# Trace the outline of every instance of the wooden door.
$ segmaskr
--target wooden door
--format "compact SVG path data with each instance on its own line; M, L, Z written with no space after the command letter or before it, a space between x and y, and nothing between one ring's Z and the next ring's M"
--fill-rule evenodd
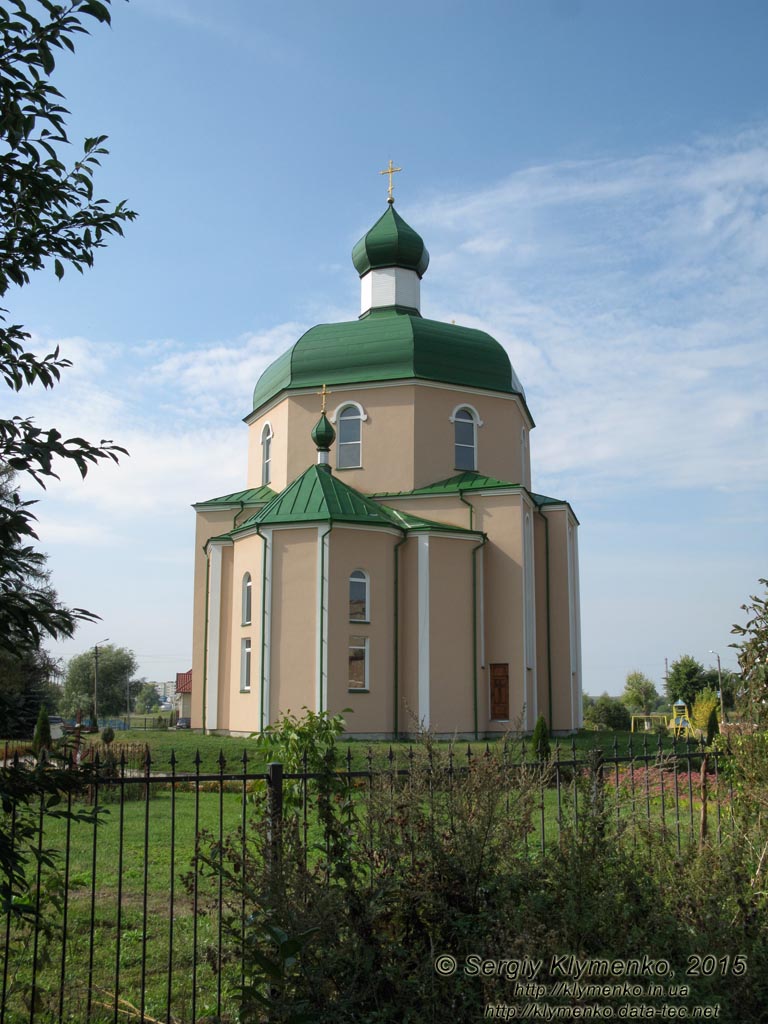
M509 667L507 663L490 664L491 710L491 720L509 720Z

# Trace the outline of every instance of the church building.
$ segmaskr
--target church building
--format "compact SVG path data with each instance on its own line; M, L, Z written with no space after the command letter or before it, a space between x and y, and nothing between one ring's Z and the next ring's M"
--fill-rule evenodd
M529 437L534 424L521 384L502 345L486 332L422 317L420 289L430 259L423 240L395 210L391 192L386 211L353 248L352 261L360 279L361 305L358 319L312 327L269 366L258 380L248 416L249 452L246 488L197 503L191 727L245 735L262 730L288 711L343 711L350 735L388 737L412 734L423 728L441 735L475 738L531 729L540 713L555 733L567 733L581 726L581 664L577 520L568 502L532 491Z

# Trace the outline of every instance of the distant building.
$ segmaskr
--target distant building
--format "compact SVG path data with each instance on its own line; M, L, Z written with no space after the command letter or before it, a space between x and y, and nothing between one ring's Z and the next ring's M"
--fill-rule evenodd
M196 504L193 675L191 708L192 728L245 734L264 729L286 711L353 709L346 722L352 734L392 737L426 727L439 734L488 736L514 729L530 731L540 713L557 733L581 726L581 665L577 520L568 502L532 492L529 437L534 424L521 384L503 347L484 331L426 319L420 313L420 283L430 261L424 242L390 205L352 251L361 286L361 312L357 321L314 326L260 376L247 420L250 438L247 488Z
M189 671L176 674L175 689L176 713L178 718L191 719L192 685L193 671L191 668Z

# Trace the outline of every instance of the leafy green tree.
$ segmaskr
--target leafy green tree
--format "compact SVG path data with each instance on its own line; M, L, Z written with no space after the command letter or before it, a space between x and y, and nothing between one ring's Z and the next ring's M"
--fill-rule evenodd
M98 715L120 715L126 707L126 693L138 665L133 653L127 649L108 644L98 648L98 687L96 695ZM62 700L62 706L67 714L74 715L79 711L88 714L93 705L96 667L96 652L92 649L72 658L68 665Z
M625 705L620 699L605 693L595 699L593 703L585 713L585 722L597 729L601 729L618 731L629 730L631 723L631 716Z
M109 0L38 0L34 15L23 0L10 0L0 5L0 301L12 287L28 285L32 273L49 267L61 279L67 265L81 271L93 264L95 250L105 245L109 235L122 234L123 224L137 216L121 202L114 206L94 197L93 176L104 150L105 135L85 139L82 156L69 166L61 156L68 144L63 97L49 79L55 69L57 51L74 51L77 35L87 32L87 20L110 23ZM37 647L45 636L71 636L80 620L95 618L83 609L63 607L49 587L37 585L45 557L32 546L37 539L32 501L22 499L17 488L0 497L0 646L17 654L23 647ZM116 458L125 450L105 440L96 445L80 437L64 438L57 429L39 427L29 416L0 417L0 466L28 476L44 487L61 461L73 463L83 476L97 461ZM58 348L42 357L28 350L30 336L20 324L8 323L6 308L0 308L0 378L14 391L37 384L51 389L70 362L60 356Z
M51 749L52 741L50 723L46 707L43 703L40 707L32 744L35 754L39 756L43 750L47 751Z
M760 578L758 582L767 590L763 596L751 595L749 602L740 607L749 616L744 626L734 624L730 632L742 638L739 642L729 645L737 649L737 655L742 674L743 690L742 702L745 712L756 722L763 725L768 724L768 579Z
M631 711L649 715L659 702L659 695L654 683L640 671L633 671L627 674L624 690L620 698L621 702Z
M136 697L135 704L136 711L140 713L150 713L159 707L159 698L156 688L153 684L143 681Z
M673 704L681 699L686 705L690 709L694 703L697 695L712 683L711 673L704 669L703 665L691 656L685 654L671 664L666 684L666 692L669 700Z
M57 711L62 689L51 681L56 665L48 653L41 649L30 648L16 654L0 649L0 738L31 740L40 707L44 702L51 711Z
M714 709L716 715L719 705L719 700L718 693L714 690L709 688L705 688L698 693L690 710L692 724L698 729L700 736L704 736L708 731L711 713Z

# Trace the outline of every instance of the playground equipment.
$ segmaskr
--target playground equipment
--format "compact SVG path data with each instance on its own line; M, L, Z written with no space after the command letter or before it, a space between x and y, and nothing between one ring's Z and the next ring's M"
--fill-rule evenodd
M690 713L684 701L678 699L673 706L673 715L669 725L672 730L675 739L686 738L691 737L695 738L696 734L694 729L690 721Z
M695 739L696 733L690 721L690 713L685 703L680 699L673 705L671 718L664 714L633 715L631 721L631 731L654 732L660 727L671 731L675 739L691 737Z

